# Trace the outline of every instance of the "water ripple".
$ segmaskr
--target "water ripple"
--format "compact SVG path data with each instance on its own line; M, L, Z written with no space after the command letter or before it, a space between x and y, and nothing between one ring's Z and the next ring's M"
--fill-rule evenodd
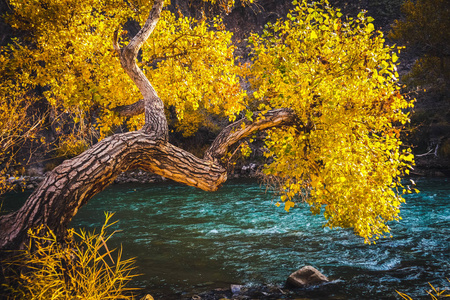
M390 224L394 238L381 240L375 245L365 245L361 238L354 236L352 230L329 230L322 227L323 217L311 215L308 208L302 205L288 213L274 205L275 196L262 190L256 182L242 180L229 182L218 192L208 193L189 187L170 183L148 185L114 186L99 194L80 210L73 223L74 226L92 227L101 225L105 208L116 213L115 218L121 220L114 228L123 230L111 243L123 244L127 256L138 256L139 272L146 274L139 279L138 284L160 295L201 288L205 290L236 284L256 285L261 284L282 285L290 273L307 264L312 265L334 280L333 290L347 299L396 299L396 289L409 294L415 299L424 296L428 281L437 286L446 286L445 277L450 277L450 182L446 179L417 179L417 184L421 194L409 196L402 208L403 221Z

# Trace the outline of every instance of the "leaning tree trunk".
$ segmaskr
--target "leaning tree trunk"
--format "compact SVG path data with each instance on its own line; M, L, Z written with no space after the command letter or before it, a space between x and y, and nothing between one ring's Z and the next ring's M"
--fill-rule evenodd
M119 56L123 68L138 87L143 98L134 104L117 108L117 113L124 115L133 115L145 112L145 126L139 131L114 135L101 141L75 158L65 161L51 172L27 200L21 209L11 214L0 217L0 249L18 249L22 247L27 238L27 230L44 224L59 236L63 235L71 219L90 198L113 182L116 177L124 171L140 168L179 182L208 191L216 191L227 178L226 170L220 163L231 145L257 131L273 127L291 124L295 117L290 109L280 109L267 112L255 121L241 120L229 125L220 133L206 153L203 160L189 153L168 143L168 128L163 103L146 77L136 64L137 53L156 25L163 5L163 0L155 0L154 5L144 26L125 48L120 49L115 39L114 47Z
M225 128L217 137L205 154L205 158L201 159L182 149L178 148L167 142L156 139L151 135L142 130L138 131L114 135L101 141L88 150L76 157L65 161L53 170L30 196L19 211L0 217L0 249L18 249L27 238L26 234L28 229L44 224L54 231L57 235L62 235L73 217L84 204L93 196L111 184L118 175L128 170L139 168L165 177L184 184L200 188L206 191L216 191L227 179L227 171L220 163L228 148L241 139L249 136L255 132L272 127L276 127L291 124L294 120L295 116L291 110L285 109L278 109L266 113L260 120L253 122L242 120L236 122ZM245 127L240 125L246 123Z

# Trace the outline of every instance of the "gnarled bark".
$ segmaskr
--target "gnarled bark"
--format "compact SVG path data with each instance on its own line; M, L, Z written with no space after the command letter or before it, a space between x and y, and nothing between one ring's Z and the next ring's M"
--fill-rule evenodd
M241 120L230 125L221 132L207 151L204 159L199 158L190 153L167 142L162 142L143 130L114 135L101 141L88 150L76 157L65 161L53 170L32 194L20 210L0 218L0 249L17 249L26 238L26 233L28 229L44 224L58 234L63 234L65 229L72 218L77 212L89 199L112 183L119 174L128 170L139 168L165 177L184 184L200 188L206 191L216 191L227 179L227 173L225 168L217 162L226 154L226 149L241 139L256 131L292 123L294 116L290 110L281 109L267 112L267 117L253 123ZM244 128L240 127L242 122L248 123Z
M128 45L121 49L117 40L117 30L116 32L113 44L115 50L119 56L120 62L125 71L136 85L143 96L143 102L145 117L145 124L142 130L152 135L154 139L158 139L164 141L168 141L168 126L164 111L164 105L162 101L148 79L143 72L137 65L137 55L142 45L148 38L153 31L159 19L164 4L164 0L155 0L146 22L134 38L130 41Z
M260 112L252 113L256 121L250 121L246 119L242 119L226 127L221 131L205 154L205 159L217 162L225 155L229 147L238 141L258 131L264 130L272 127L276 127L293 124L296 117L294 113L291 109L284 108L268 111L263 114ZM245 126L241 126L244 122Z
M0 220L1 236L0 248L14 249L18 247L25 237L27 229L43 224L47 225L58 234L63 233L69 222L79 209L94 195L112 183L119 174L130 169L140 168L189 185L201 188L208 191L215 191L226 179L226 170L219 165L200 159L189 153L168 143L162 143L149 137L150 135L142 131L118 134L103 140L90 149L72 159L65 161L52 171L28 199L20 210L9 215L3 216Z
M163 4L163 0L155 0L154 5L144 26L125 48L120 49L116 39L114 47L119 56L123 68L138 87L143 98L134 104L116 108L117 113L129 116L145 112L145 126L139 131L114 135L101 141L88 150L76 157L66 161L52 171L28 199L22 208L16 212L0 217L0 249L19 249L27 239L27 229L44 224L58 235L63 235L67 226L74 215L90 198L113 182L120 173L131 169L140 168L163 176L172 180L209 191L215 191L227 178L226 169L219 163L231 145L257 131L272 127L291 124L294 120L294 114L291 110L283 109L270 111L260 116L253 122L246 120L237 121L224 129L218 136L202 160L189 153L168 143L168 128L163 103L150 83L136 63L137 54L141 46L151 33L159 18ZM244 121L246 126L241 126Z
M124 105L116 107L112 110L117 113L118 113L119 116L124 117L129 117L144 113L145 111L145 103L143 99L140 100L130 105Z

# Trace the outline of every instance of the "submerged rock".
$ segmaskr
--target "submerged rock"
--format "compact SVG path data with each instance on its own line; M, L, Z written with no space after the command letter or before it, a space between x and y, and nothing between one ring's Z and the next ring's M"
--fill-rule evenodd
M310 285L318 285L322 283L329 282L329 279L318 270L311 266L306 266L293 273L289 276L286 282L286 287L290 287L297 288L304 287Z
M178 295L176 298L161 297L156 299L185 300L222 300L226 299L233 300L248 300L252 299L263 300L288 299L348 299L345 294L340 293L336 280L330 284L314 285L304 288L296 288L288 289L281 286L271 285L243 285L233 284L226 288L219 288L212 290L201 292L196 291L194 294L187 293Z
M240 285L231 285L231 291L233 294L240 293L241 291L242 286Z
M143 184L150 183L165 181L165 178L155 174L138 169L136 170L128 171L121 174L115 179L114 183L118 184L131 183L139 183Z

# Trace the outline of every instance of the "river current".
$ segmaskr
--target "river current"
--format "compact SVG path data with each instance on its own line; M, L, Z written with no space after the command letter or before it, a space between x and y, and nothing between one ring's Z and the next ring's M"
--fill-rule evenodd
M390 223L392 238L382 239L371 245L364 244L363 239L354 235L352 230L331 230L322 227L324 220L322 216L312 216L307 206L296 206L289 213L274 205L278 199L254 180L229 180L218 192L212 193L173 183L113 185L93 198L81 209L72 222L73 227L82 227L91 230L104 224L104 210L115 212L113 220L119 220L113 229L122 231L115 234L110 243L112 247L122 245L125 257L137 257L138 273L143 273L132 283L160 299L175 299L184 293L193 293L226 287L235 284L251 287L265 285L282 287L290 273L306 265L312 265L333 281L330 295L317 297L312 292L307 299L401 299L394 290L408 294L415 299L430 299L425 292L429 287L428 282L439 288L449 288L450 284L445 277L450 277L450 179L427 179L417 178L416 183L421 193L407 196L407 203L401 207L402 221Z

